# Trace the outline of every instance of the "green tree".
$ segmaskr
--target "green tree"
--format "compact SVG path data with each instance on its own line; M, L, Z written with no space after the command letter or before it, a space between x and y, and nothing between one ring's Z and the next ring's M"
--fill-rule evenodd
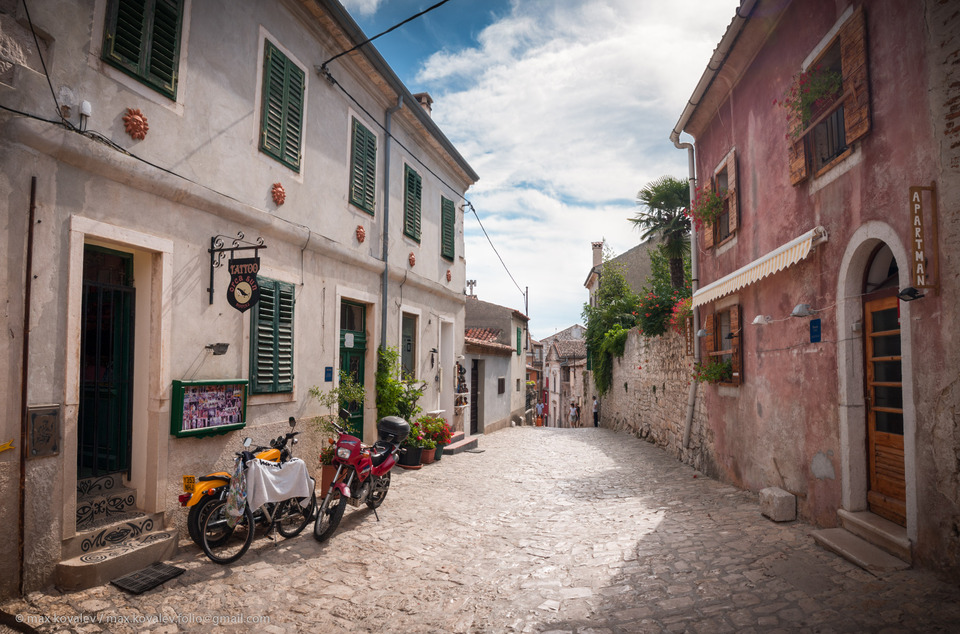
M595 305L584 304L583 315L586 325L585 337L596 389L602 395L609 390L612 377L613 358L622 356L627 333L636 324L639 299L626 282L621 266L607 259L602 266L599 284L595 298Z
M654 237L659 237L670 265L670 281L673 288L680 289L684 287L684 258L688 256L690 248L689 239L691 227L687 211L690 205L689 187L687 182L670 176L664 176L644 186L637 194L637 203L641 208L629 221L642 231L641 242Z

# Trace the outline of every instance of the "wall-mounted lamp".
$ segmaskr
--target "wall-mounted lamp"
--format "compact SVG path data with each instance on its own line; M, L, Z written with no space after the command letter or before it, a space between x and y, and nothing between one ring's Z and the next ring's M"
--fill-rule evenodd
M908 287L899 291L897 295L898 298L903 301L912 301L926 296L914 287Z
M729 340L731 340L737 337L739 335L733 332L729 332L724 338L724 339Z
M811 308L810 304L797 304L791 313L791 317L808 317L816 313Z
M752 322L753 325L764 325L769 324L773 322L772 316L768 315L764 316L758 314Z
M431 358L431 367L432 369L435 365L435 357L438 353L438 351L435 347L430 350Z
M701 329L697 331L697 337L702 338L707 337L708 333L705 329Z
M208 344L205 348L213 351L213 355L216 356L222 355L226 353L229 347L229 343L216 343L212 344Z

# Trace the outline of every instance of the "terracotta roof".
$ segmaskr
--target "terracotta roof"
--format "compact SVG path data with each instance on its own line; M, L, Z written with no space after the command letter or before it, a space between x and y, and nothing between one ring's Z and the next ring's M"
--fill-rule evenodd
M465 338L473 340L477 342L497 342L502 332L502 329L480 328L468 328L465 332Z
M586 358L586 345L585 340L559 340L554 342L558 355L567 359Z

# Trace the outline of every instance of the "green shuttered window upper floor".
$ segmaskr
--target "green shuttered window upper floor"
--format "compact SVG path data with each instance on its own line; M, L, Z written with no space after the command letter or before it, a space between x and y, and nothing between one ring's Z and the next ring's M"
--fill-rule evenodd
M103 60L172 99L176 99L183 11L183 0L110 0L107 8L102 55Z
M302 69L286 56L272 42L266 41L265 46L262 97L262 113L260 143L260 150L299 173L302 155L302 128L305 86L305 75Z
M377 141L376 135L354 117L353 122L351 156L351 164L350 203L371 214L375 214L376 194L376 175Z

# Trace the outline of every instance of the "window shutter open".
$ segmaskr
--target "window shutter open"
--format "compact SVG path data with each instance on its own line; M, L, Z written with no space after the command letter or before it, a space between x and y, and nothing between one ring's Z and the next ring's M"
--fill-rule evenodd
M251 357L251 392L258 393L290 392L293 388L293 368L294 342L293 338L295 289L292 285L260 278L260 300L253 307L251 319L252 328Z
M789 177L791 185L796 185L804 181L808 177L807 160L805 149L805 138L796 136L803 130L803 124L801 116L791 110L788 110L788 129L789 133L788 158Z
M736 334L731 341L732 345L732 363L733 377L729 383L735 386L739 386L742 382L742 349L741 342L743 333L741 329L741 306L737 305L730 308L730 332Z
M294 372L293 366L294 346L294 286L286 284L278 284L278 311L277 315L276 364L277 369L276 380L277 392L287 392L293 390Z
M299 173L301 154L301 145L303 106L305 83L304 73L273 44L267 40L265 47L263 96L260 149Z
M441 197L441 256L452 261L455 257L455 223L456 221L454 201Z
M103 59L154 88L172 99L176 98L181 26L183 10L182 0L113 0L108 9L104 38Z
M704 316L704 322L703 326L706 332L706 336L703 338L706 348L704 357L709 361L709 355L716 350L715 339L714 335L715 329L715 314L709 314Z
M729 205L728 223L729 235L731 235L737 230L739 222L738 216L739 212L738 197L738 189L736 163L736 150L730 152L726 162L726 167L728 183L728 190L727 194Z
M421 231L421 213L422 181L420 175L414 170L407 166L405 173L405 194L404 217L404 234L419 242L420 241Z
M714 247L713 223L704 223L702 226L702 231L704 239L704 249ZM702 186L702 195L706 195L713 191L712 182L712 177Z
M862 4L841 28L839 32L841 51L841 64L843 79L843 92L848 95L844 102L844 123L847 145L861 138L870 130L870 114L865 15Z

